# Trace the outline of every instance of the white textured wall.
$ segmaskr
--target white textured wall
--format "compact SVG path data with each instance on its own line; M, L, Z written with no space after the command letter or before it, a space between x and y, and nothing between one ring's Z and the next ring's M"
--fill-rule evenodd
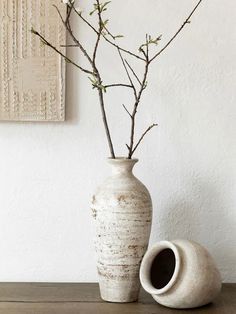
M215 258L225 281L236 282L236 208L235 189L236 167L235 161L236 149L235 141L236 127L235 85L236 77L236 31L234 22L236 18L236 1L205 0L192 20L172 46L153 66L149 83L139 115L138 132L153 122L159 122L159 127L151 133L137 154L141 161L136 167L136 174L147 186L152 194L154 207L154 219L151 241L183 237L193 239L205 245ZM108 153L95 92L88 85L85 77L69 66L67 85L67 123L0 123L0 281L96 281L95 258L92 243L92 229L89 202L94 189L109 172L106 160ZM163 42L168 39L182 22L197 0L113 0L111 16L114 20L111 26L117 32L125 33L131 40L123 39L124 45L136 47L147 31L155 35L163 32ZM121 107L122 102L128 103L129 96L119 89L107 95L112 132L119 156L124 154L124 144L128 137L127 131L128 119ZM121 79L122 69L109 50L100 59L106 79L113 82ZM92 46L87 29L76 24L88 47Z

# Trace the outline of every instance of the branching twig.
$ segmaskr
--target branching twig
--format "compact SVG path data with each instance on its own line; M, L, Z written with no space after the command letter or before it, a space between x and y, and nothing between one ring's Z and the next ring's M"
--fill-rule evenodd
M158 57L161 53L165 51L168 47L174 40L179 34L181 32L185 25L190 23L190 19L193 15L203 0L199 0L199 1L193 9L185 21L174 35L160 51L153 56L150 60L150 62L151 62Z
M185 21L177 31L164 46L164 47L150 58L149 53L149 46L152 44L157 44L161 37L153 38L147 34L145 43L140 46L139 50L142 54L141 56L120 46L116 43L116 39L121 36L114 36L109 30L106 25L108 20L104 21L102 14L109 2L101 3L100 0L95 0L94 9L92 13L97 11L98 19L98 29L75 8L74 1L70 0L67 6L67 13L65 21L57 6L55 7L63 24L68 32L74 43L74 44L61 45L61 47L75 47L79 48L88 61L93 70L89 70L79 65L68 57L44 38L39 32L32 30L32 33L39 37L44 44L52 49L56 52L68 62L72 64L83 72L90 75L89 79L91 80L93 88L97 89L99 97L99 101L104 125L110 151L111 157L116 158L107 118L105 107L104 93L107 88L120 87L129 88L133 90L134 98L134 103L132 111L129 111L123 103L123 107L131 119L130 144L126 144L128 151L128 158L131 158L141 143L145 136L153 127L157 126L157 124L153 124L147 128L135 145L134 143L135 139L136 116L143 93L146 88L150 64L160 55L164 52L180 33L186 24L190 23L190 20L196 10L202 1L203 0L199 0ZM117 83L104 85L103 82L100 70L97 66L96 61L100 42L103 38L107 43L116 48L129 81L129 84L121 83ZM90 55L78 38L74 34L70 24L70 19L72 11L95 33L97 37L94 45L94 49L92 55ZM129 62L124 58L123 54L126 54L145 63L142 79L139 76ZM133 79L136 80L134 85Z
M136 146L134 147L135 125L135 123L137 111L138 106L144 90L146 88L148 72L150 63L158 57L172 42L178 35L184 27L186 24L190 23L190 19L202 1L203 0L199 0L197 4L193 9L185 21L175 34L161 50L155 55L150 60L149 55L149 43L147 34L146 36L146 52L141 45L140 49L146 59L146 63L145 67L144 76L142 81L141 83L141 87L138 96L134 105L131 122L131 129L130 144L128 147L129 153L128 158L130 158L131 159L135 151L142 140L143 138L150 129L147 129L146 131L141 138ZM157 125L153 125L152 127Z
M147 49L146 61L144 73L143 78L139 92L136 98L132 114L131 123L131 128L130 141L128 158L131 159L134 152L133 153L134 142L135 130L136 116L138 107L144 90L145 90L146 86L149 67L150 62L149 61L148 51Z
M72 9L71 6L69 10L65 22L57 6L55 5L53 5L57 11L63 24L68 32L72 39L80 50L81 50L84 55L92 66L93 66L93 64L92 60L86 50L77 38L75 37L73 32L70 26L70 21L69 21Z
M104 39L107 42L113 46L121 51L134 57L140 60L145 61L145 59L136 54L135 53L128 50L122 47L114 42L113 42L108 38L107 38L105 34L102 33L101 35ZM88 26L98 35L99 32L96 29L88 20L83 17L82 13L78 12L74 5L74 3L71 3L71 5L74 11L83 21ZM112 37L114 40L114 36L109 32L109 33ZM105 29L107 30L106 27Z
M31 32L40 38L43 44L44 44L52 49L64 58L66 61L67 62L72 64L83 72L88 74L93 75L93 72L82 67L69 58L60 51L50 43L38 32L33 29L31 29Z
M130 51L124 48L119 45L118 45L110 40L103 34L102 35L106 42L107 42L116 48L125 53L130 55L131 56L143 61L145 61L145 59Z
M95 61L97 53L97 52L101 37L103 29L103 25L100 6L100 2L101 1L97 0L96 1L98 8L98 12L99 26L99 30L97 35L97 39L95 44L93 56L93 62L95 65Z
M101 36L102 30L102 21L100 8L98 11L99 25L99 30L97 33L97 38L92 58L80 42L74 35L70 25L70 18L72 10L74 7L73 1L69 1L69 5L67 7L67 15L66 20L64 20L58 8L54 6L56 9L63 24L68 32L75 43L74 47L75 46L79 48L92 66L92 70L91 71L84 68L77 64L65 55L54 46L45 39L38 31L32 30L32 33L39 37L44 44L51 48L60 55L68 62L71 63L82 71L90 75L94 78L96 78L96 84L92 85L97 88L98 92L103 121L107 138L110 151L112 158L115 158L115 154L113 145L108 124L105 107L104 98L103 91L104 93L104 86L102 85L102 81L101 76L98 69L96 65L96 59L97 51ZM98 5L100 0L97 0Z
M135 99L137 99L137 91L133 82L130 75L128 70L124 59L119 48L117 48L118 52L119 55L124 68L127 76L130 82L130 84L132 87L134 94Z
M76 47L80 47L76 44L68 44L64 45L60 45L60 47L65 48L69 48L74 47L72 48Z
M130 117L131 119L132 117L132 116L130 112L128 110L124 104L122 105L125 110ZM127 144L126 143L126 145L127 145Z
M96 29L88 20L84 18L81 12L78 12L74 5L74 3L72 3L70 4L74 11L81 20L88 26L98 35L98 31Z
M129 68L136 79L140 85L142 84L139 78L132 67L131 66L126 59L125 62Z
M132 85L119 83L117 84L113 84L105 85L104 88L106 89L112 87L122 87L133 88Z
M105 105L103 91L102 89L98 89L99 100L100 102L100 106L102 113L102 117L105 128L106 135L108 140L108 143L111 155L111 158L116 158L113 145L109 128L107 118L105 109ZM99 76L99 80L101 83L101 79Z
M147 128L145 132L144 132L139 140L135 146L132 151L132 156L134 153L137 149L147 133L154 127L158 126L158 124L153 124Z
M71 6L67 6L67 15L65 23L67 24L69 21L72 11L72 7Z
M102 18L101 14L102 14L100 7L100 2L101 1L97 0L96 1L98 8L98 16L99 30L97 34L97 37L93 53L92 61L93 65L94 76L96 77L98 82L98 86L102 86L102 81L100 73L96 65L96 59L98 47L100 42L101 36L102 30L103 32ZM104 98L104 89L97 87L98 91L100 106L102 114L102 117L108 142L109 147L111 155L111 159L116 157L112 140L106 114Z

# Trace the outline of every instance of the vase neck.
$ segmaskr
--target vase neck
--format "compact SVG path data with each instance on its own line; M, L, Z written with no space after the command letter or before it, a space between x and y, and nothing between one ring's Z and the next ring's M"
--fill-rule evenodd
M111 165L112 169L112 174L132 174L132 171L134 166L138 161L138 159L137 159L118 158L114 159L108 159L108 163Z

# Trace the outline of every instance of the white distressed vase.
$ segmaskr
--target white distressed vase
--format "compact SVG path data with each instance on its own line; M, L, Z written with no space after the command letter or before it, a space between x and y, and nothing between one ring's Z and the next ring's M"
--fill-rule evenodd
M221 289L221 277L213 259L205 248L196 242L180 239L172 241L162 241L154 245L144 256L140 270L140 278L143 288L152 295L157 302L165 306L178 309L185 309L199 307L207 304L213 301L219 293Z
M146 187L133 175L132 170L135 164L139 160L135 159L118 158L116 159L107 159L112 169L112 175L106 179L104 183L98 188L96 193L93 197L91 207L95 221L96 231L95 245L98 259L97 264L101 297L103 300L111 302L133 302L137 300L140 288L139 273L140 265L142 258L146 251L148 245L151 227L152 215L152 204L150 195Z

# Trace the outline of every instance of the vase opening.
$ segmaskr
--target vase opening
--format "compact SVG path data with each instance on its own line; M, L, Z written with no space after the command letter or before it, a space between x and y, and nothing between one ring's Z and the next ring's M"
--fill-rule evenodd
M159 253L154 259L151 266L150 275L150 279L152 284L154 288L159 289L161 289L165 287L170 281L173 276L176 264L175 254L174 253L170 248L166 248L159 252Z
M115 158L108 158L108 162L112 167L112 172L115 174L132 173L132 171L134 166L138 161L138 159L134 158L135 159L130 159L123 157L117 157Z
M128 162L134 163L138 162L138 159L136 158L128 159L130 158L124 157L119 157L113 158L109 157L108 160L108 162L113 163Z
M149 293L158 295L162 294L166 292L174 285L176 281L181 267L180 262L180 257L178 248L172 243L168 241L162 241L155 245L145 254L142 262L140 272L140 279L143 286L145 290Z

